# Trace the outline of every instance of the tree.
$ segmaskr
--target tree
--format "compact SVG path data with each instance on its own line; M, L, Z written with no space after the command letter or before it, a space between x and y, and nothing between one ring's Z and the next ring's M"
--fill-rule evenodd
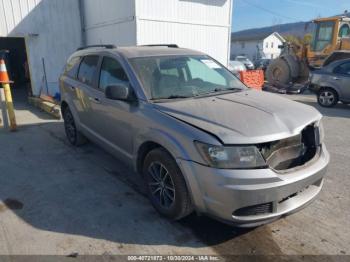
M288 35L284 37L286 41L294 44L300 46L310 44L312 40L312 35L310 34L305 34L303 38L297 37L299 36L292 35Z
M288 35L284 37L287 43L288 42L299 46L302 45L302 42L300 38L296 36L292 35Z
M305 34L303 39L303 43L306 44L311 44L312 40L312 34L308 33L310 34Z

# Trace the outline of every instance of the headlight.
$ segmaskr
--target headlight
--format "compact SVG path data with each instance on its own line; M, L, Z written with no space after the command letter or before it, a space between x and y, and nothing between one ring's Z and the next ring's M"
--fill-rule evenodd
M220 146L210 145L199 142L194 142L199 152L203 159L207 162L209 166L216 168L225 169L261 168L266 166L266 163L256 146Z

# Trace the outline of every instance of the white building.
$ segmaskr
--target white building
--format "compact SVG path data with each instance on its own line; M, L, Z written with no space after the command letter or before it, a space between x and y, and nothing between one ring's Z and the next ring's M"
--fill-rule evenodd
M97 0L8 0L0 2L0 49L9 49L8 65L12 74L12 78L18 83L24 82L24 61L28 60L32 93L36 96L48 90L49 95L53 96L59 92L58 85L58 78L68 56L82 45L99 44L114 44L118 46L153 44L173 44L206 52L225 65L228 63L230 46L232 0Z
M246 55L249 59L253 61L260 58L265 58L274 59L280 56L281 50L278 46L282 45L285 40L279 33L275 32L267 35L266 34L258 35L241 35L238 33L233 33L231 39L231 57L234 57L238 55Z
M73 52L82 43L79 7L79 1L69 0L7 0L0 2L0 49L8 49L10 52L7 62L7 66L12 78L15 82L14 92L24 81L24 62L28 59L30 74L31 86L35 95L39 95L41 90L45 91L47 88L52 96L58 91L57 80L62 69L69 54ZM46 81L44 76L46 71Z

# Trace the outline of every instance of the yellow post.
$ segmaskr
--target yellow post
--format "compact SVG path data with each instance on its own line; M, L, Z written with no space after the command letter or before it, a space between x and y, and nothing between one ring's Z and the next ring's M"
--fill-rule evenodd
M6 129L8 129L9 128L8 119L7 111L5 101L5 97L3 88L0 87L0 109L2 112L2 123L0 123L0 128L1 126L1 125Z
M4 90L5 96L6 105L8 113L10 124L10 130L12 131L16 131L17 127L16 119L14 109L12 97L10 85L5 83L6 84L2 84Z
M12 83L9 79L6 66L5 61L2 57L0 60L0 84L1 84L4 91L5 101L9 118L10 126L10 131L15 131L17 127L12 97L11 92L10 83ZM6 53L9 51L2 51Z

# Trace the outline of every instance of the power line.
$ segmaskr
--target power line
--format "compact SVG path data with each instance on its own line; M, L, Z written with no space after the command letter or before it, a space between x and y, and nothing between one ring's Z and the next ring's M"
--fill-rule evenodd
M254 7L269 13L274 15L277 16L291 20L300 21L299 19L294 18L280 14L281 13L278 13L266 8L259 5L257 5L246 0L244 0L244 2Z

